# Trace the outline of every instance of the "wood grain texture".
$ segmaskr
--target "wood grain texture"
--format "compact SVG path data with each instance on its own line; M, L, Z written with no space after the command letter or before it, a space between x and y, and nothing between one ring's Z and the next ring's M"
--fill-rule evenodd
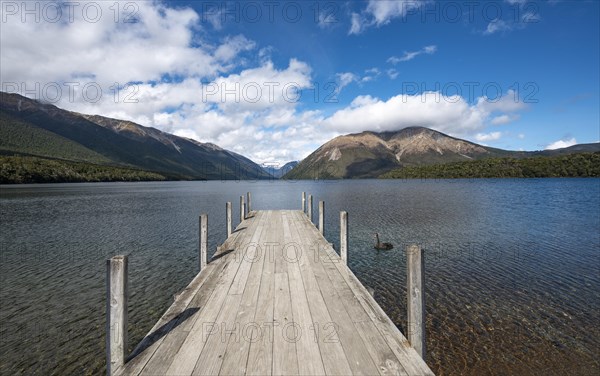
M423 254L421 248L417 245L411 245L406 248L407 260L407 288L408 330L408 339L412 346L421 357L425 359L426 348L425 347L425 300L423 276L424 272Z
M200 270L205 269L207 264L208 246L208 218L207 214L202 214L200 217L200 222L199 245L199 250Z
M318 205L319 213L318 227L321 234L322 235L324 235L325 212L325 202L323 201L319 201L319 207Z
M340 256L345 265L348 263L348 213L345 211L341 211L340 214Z
M226 218L227 234L228 239L232 234L232 204L231 202L227 202L226 205Z
M117 372L118 369L124 365L126 358L126 354L128 343L128 256L115 256L107 261L107 292L106 296L107 308L106 342L107 360L107 374L110 375Z
M351 374L412 375L432 375L431 371L326 240L301 210L270 211L252 211L222 245L211 261L181 293L136 349L128 362L114 374L133 375L347 375Z

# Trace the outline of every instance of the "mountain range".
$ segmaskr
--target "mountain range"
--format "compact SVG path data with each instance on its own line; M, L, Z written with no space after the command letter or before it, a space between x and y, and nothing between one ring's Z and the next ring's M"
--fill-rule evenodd
M267 165L263 166L264 170L275 178L279 178L278 179L282 177L289 172L298 165L299 161L293 161L286 163L280 167L277 165Z
M306 179L373 178L400 168L436 165L493 158L506 158L550 157L586 152L600 152L600 143L577 145L561 149L528 152L497 149L456 138L428 128L410 127L394 132L365 132L340 136L324 144L302 161L289 162L282 166L260 166L244 156L224 149L212 143L202 143L128 121L109 118L97 115L87 115L69 111L15 94L0 92L0 181L6 182L138 180L267 179L271 178Z
M501 157L524 158L540 156L554 156L585 152L600 152L600 143L577 145L561 149L528 152L504 150L481 145L453 137L431 129L422 127L408 127L395 132L374 132L368 131L336 137L323 145L303 160L291 171L284 175L284 179L328 179L351 178L373 178L398 168L441 164Z
M128 121L113 119L96 115L88 115L67 111L50 104L45 104L19 95L1 92L0 97L0 154L5 155L28 156L73 162L84 162L90 164L131 168L159 173L169 179L264 179L272 177L257 164L243 156L210 143L202 143Z

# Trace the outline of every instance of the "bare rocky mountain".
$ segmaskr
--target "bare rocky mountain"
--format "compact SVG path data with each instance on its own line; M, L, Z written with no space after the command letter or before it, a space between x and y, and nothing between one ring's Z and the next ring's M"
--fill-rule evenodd
M385 132L379 133L367 131L360 133L340 136L326 143L302 161L291 171L283 177L290 179L365 178L376 177L393 169L405 166L417 166L474 160L491 157L504 157L508 156L520 158L539 155L555 155L572 152L581 149L585 151L598 151L598 144L584 145L578 145L565 149L549 151L527 152L510 151L488 147L453 137L431 129L422 127L408 127L395 132Z

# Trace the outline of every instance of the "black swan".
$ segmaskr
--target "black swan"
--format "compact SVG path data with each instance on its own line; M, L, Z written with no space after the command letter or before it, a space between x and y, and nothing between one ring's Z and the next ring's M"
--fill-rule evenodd
M382 250L389 250L393 248L393 246L391 243L385 242L380 242L378 233L375 233L376 243L374 247L375 249Z

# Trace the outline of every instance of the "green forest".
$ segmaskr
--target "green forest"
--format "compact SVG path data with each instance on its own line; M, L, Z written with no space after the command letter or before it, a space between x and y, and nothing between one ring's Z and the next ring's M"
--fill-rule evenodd
M166 180L167 178L161 174L134 169L93 164L82 162L74 162L55 159L49 159L25 156L0 156L0 184L50 183L71 182L102 182L125 181L151 181Z
M551 157L536 157L519 159L515 158L491 158L479 160L444 164L399 168L384 174L380 178L397 179L442 179L465 178L534 178L557 177L600 177L600 152L594 153L582 153Z

